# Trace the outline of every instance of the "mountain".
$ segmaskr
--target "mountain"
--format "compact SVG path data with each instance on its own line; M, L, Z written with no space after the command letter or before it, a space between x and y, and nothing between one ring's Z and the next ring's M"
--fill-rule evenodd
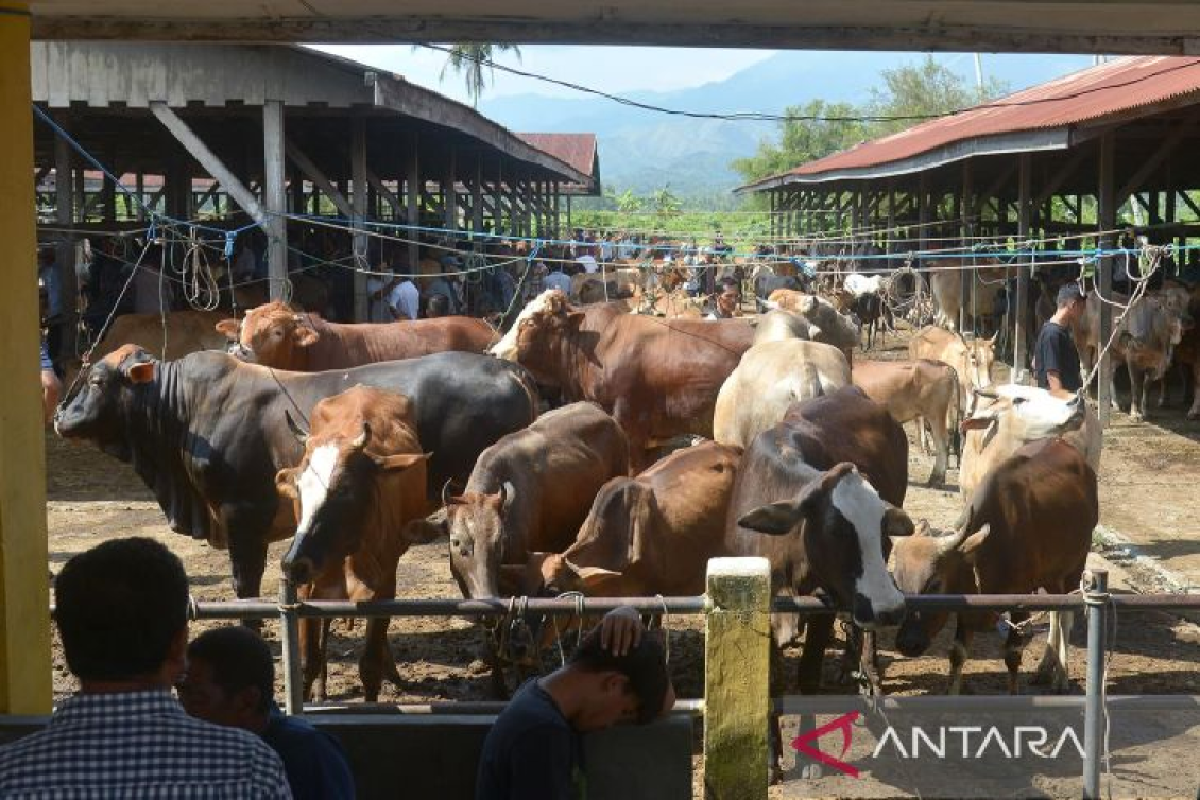
M513 130L525 132L594 132L599 139L602 179L606 186L644 193L668 184L677 195L692 196L727 191L739 184L739 176L728 166L733 159L753 153L760 140L777 136L777 124L764 122L694 119L641 109L591 95L569 100L532 94L519 94L482 101L480 111ZM781 113L785 107L817 99L862 103L870 98L870 89L882 86L881 71L919 62L923 54L878 52L781 51L718 82L670 92L638 91L623 95L631 100L676 110L725 114L744 112ZM985 78L997 78L1015 91L1091 65L1092 56L988 54L982 57ZM974 83L975 75L973 54L940 54L933 57Z

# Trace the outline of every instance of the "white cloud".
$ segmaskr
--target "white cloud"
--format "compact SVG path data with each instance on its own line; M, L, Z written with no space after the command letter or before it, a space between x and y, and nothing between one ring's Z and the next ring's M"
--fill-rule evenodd
M522 46L520 59L509 53L499 54L498 63L612 93L646 90L666 91L697 86L724 79L741 70L770 56L775 51L699 49L647 47L530 46ZM320 45L316 48L405 76L411 82L433 89L458 100L466 100L462 77L448 72L444 81L439 78L447 56L441 52L407 45L339 46ZM578 97L580 93L535 80L497 71L485 97L497 97L528 92L551 96Z

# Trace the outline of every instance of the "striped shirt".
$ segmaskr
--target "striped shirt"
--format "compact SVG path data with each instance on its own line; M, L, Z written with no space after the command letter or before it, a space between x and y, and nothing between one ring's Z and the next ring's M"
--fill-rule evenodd
M278 754L251 732L217 726L189 717L168 690L153 690L127 693L77 695L59 705L45 729L0 749L0 796L6 800L270 800L292 798Z

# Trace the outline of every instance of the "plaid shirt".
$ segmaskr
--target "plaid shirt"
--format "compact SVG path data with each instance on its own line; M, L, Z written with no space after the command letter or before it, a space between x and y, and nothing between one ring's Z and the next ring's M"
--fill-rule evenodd
M9 800L242 800L291 799L282 764L273 750L252 733L214 725L189 717L168 690L76 696L62 703L43 730L0 749L0 797Z

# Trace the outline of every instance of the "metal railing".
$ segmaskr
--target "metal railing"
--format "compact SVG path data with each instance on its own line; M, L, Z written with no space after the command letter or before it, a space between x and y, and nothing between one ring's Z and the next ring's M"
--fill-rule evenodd
M434 616L503 617L515 614L560 616L604 613L620 606L630 606L642 613L710 614L715 608L709 596L590 598L399 599L362 602L297 600L294 586L282 584L278 603L264 601L192 602L191 617L198 620L240 620L277 618L281 621L287 712L298 713L304 711L298 624L304 619ZM1200 594L1110 595L1106 570L1086 571L1079 594L1061 595L930 595L906 597L907 609L927 611L1083 611L1087 622L1085 697L1029 697L1030 704L1043 708L1077 709L1081 701L1084 705L1084 798L1099 798L1105 723L1110 705L1128 705L1137 698L1106 698L1105 693L1108 615L1125 610L1200 610ZM769 606L772 612L810 614L837 611L814 597L775 597ZM406 713L436 713L460 705L456 701L412 707ZM497 713L504 704L472 701L463 706L477 713ZM689 713L709 713L704 701L681 701L677 710ZM987 704L988 698L954 698L943 699L956 706ZM777 713L790 709L787 697L774 702ZM880 698L884 703L904 703L908 698ZM373 704L378 711L387 705Z

